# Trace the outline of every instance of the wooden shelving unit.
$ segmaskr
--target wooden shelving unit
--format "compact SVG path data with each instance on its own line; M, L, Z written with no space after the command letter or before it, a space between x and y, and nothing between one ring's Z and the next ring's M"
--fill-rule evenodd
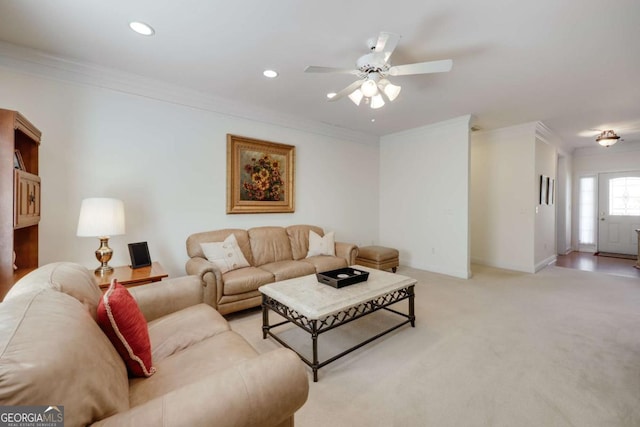
M41 133L36 127L17 111L0 109L0 301L4 297L14 282L38 266L38 225L40 218L40 187L38 151L41 140ZM16 169L14 165L15 149L19 151L25 170ZM15 254L15 264L18 268L14 269L14 252Z

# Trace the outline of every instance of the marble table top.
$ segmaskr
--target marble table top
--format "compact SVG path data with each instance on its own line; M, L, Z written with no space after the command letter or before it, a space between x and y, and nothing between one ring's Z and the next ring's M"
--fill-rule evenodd
M339 289L318 282L315 274L300 277L264 285L259 288L260 292L276 300L310 320L319 320L344 310L375 299L381 296L416 284L415 279L397 274L365 267L354 264L353 268L366 271L370 273L367 281L347 286Z

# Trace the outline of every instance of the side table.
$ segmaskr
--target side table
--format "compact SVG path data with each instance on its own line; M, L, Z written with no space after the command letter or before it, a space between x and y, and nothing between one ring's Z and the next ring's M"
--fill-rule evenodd
M159 281L168 276L168 274L159 262L153 262L151 266L137 268L133 269L129 266L124 266L114 267L113 272L105 275L96 274L100 288L106 290L110 285L112 279L116 278L119 283L126 287L140 285Z

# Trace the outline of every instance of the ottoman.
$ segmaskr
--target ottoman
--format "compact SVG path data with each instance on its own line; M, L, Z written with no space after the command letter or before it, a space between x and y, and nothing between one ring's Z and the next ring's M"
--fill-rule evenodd
M399 264L399 253L396 249L380 246L367 246L358 248L358 255L355 263L363 266L370 267L382 270L391 268L394 273L395 273Z

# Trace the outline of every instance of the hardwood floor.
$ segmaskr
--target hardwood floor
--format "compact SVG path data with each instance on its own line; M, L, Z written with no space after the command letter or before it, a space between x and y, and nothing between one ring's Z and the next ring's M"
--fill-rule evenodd
M640 278L640 269L634 267L637 261L632 260L600 256L596 256L591 253L579 252L574 251L566 255L558 255L556 263L556 266L603 273L621 276Z

